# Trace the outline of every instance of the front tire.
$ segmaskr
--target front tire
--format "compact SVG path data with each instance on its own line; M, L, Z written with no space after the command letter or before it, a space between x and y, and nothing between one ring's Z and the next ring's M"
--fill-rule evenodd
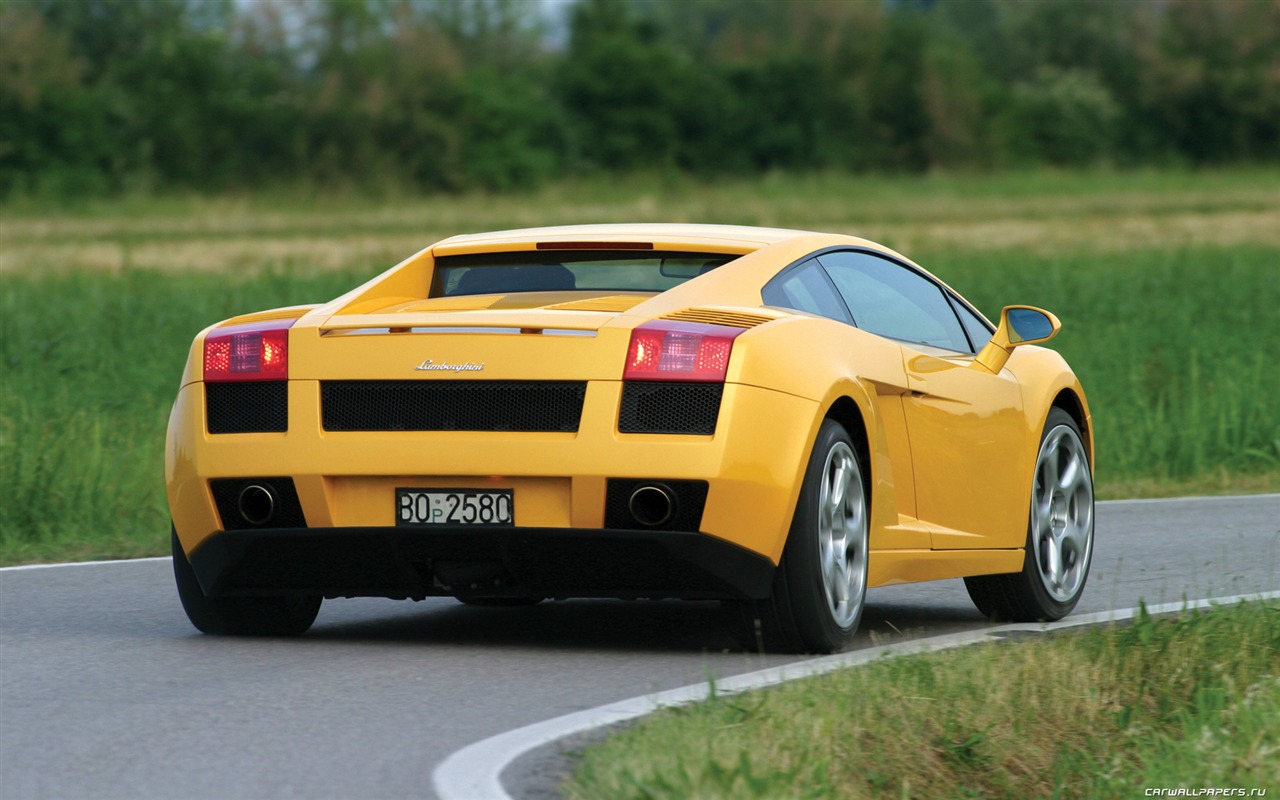
M966 588L978 609L989 618L1015 622L1050 621L1061 619L1071 612L1078 602L1086 582L1091 562L1094 533L1094 492L1090 466L1079 427L1069 414L1055 407L1047 417L1036 462L1023 570L1018 573L965 578Z
M830 419L824 420L808 462L795 514L782 557L774 576L771 599L741 603L739 637L746 648L775 651L826 653L841 650L853 640L863 611L868 573L869 505L863 467L864 459L842 426Z
M174 529L170 532L175 581L182 606L193 626L203 633L215 635L260 636L297 636L308 630L315 620L323 599L319 596L241 597L208 597L204 593Z

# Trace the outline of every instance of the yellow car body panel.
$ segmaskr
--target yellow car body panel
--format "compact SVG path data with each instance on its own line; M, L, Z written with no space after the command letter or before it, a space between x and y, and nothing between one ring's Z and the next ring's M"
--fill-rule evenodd
M752 437L621 434L615 428L621 381L589 382L580 433L507 434L492 432L381 432L335 433L321 431L319 385L315 380L290 380L290 433L257 433L220 436L203 433L204 384L191 384L180 391L171 417L166 477L175 526L188 553L223 529L207 491L208 480L253 475L294 477L308 522L315 526L393 526L393 489L418 485L463 488L516 488L516 526L601 528L604 504L598 488L605 478L639 478L659 474L670 480L703 478L713 474L701 530L777 560L795 501L795 465L808 450L811 421L818 413L814 401L748 386L727 385L721 408L722 419L771 420L769 427ZM607 419L608 425L588 425L591 419ZM381 502L373 505L371 492L381 492ZM192 437L182 431L201 431Z
M254 478L291 480L307 529L364 532L397 527L397 489L512 491L515 530L594 532L608 539L606 490L611 481L646 480L706 482L705 503L694 534L724 543L770 565L780 564L811 453L825 418L841 421L865 450L869 503L869 586L1018 571L1023 563L1037 446L1053 406L1074 414L1092 460L1092 426L1083 389L1064 361L1051 350L1002 342L995 374L971 352L956 352L883 337L835 319L764 304L762 291L781 271L816 254L844 247L881 255L937 281L907 258L866 240L840 235L729 226L612 225L537 229L453 237L429 247L332 302L239 316L206 328L194 340L169 422L164 470L176 539L189 557L227 537L229 502L214 497L215 482ZM574 431L444 430L328 430L324 421L325 382L470 382L578 382L584 386L580 418ZM628 344L637 327L658 321L718 326L734 333L713 433L626 433L619 430ZM734 259L664 291L553 291L433 296L438 259L565 250L640 248ZM202 363L205 339L227 330L288 320L287 430L212 434L205 420L211 401ZM436 576L439 594L453 591Z

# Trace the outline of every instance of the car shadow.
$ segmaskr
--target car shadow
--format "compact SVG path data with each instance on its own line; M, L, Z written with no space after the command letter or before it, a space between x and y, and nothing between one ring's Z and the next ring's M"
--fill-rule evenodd
M647 601L589 600L547 601L532 607L501 608L468 606L449 599L433 599L415 604L373 600L327 601L318 621L304 639L313 641L406 643L473 647L663 652L746 652L733 636L735 611L713 601ZM896 641L983 627L990 624L969 603L875 602L869 597L858 636L850 649L860 649Z
M363 642L374 641L474 647L692 652L738 650L728 628L729 616L719 603L691 601L628 602L613 600L546 601L536 606L508 608L467 606L451 599L434 599L410 606L363 601L359 609L343 609L344 601L327 601L320 618L305 638L314 640Z

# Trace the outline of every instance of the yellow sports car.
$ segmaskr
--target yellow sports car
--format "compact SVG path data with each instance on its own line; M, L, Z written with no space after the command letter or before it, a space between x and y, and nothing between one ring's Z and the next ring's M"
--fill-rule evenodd
M736 226L635 224L517 230L446 238L330 303L265 311L219 322L196 336L171 415L165 454L175 576L182 605L199 631L227 634L300 634L310 627L324 598L451 596L473 604L516 605L569 597L718 599L736 607L743 646L795 652L838 651L855 636L868 587L961 576L982 613L1010 620L1058 619L1075 607L1087 579L1093 542L1092 425L1082 385L1058 353L1039 347L1061 327L1053 314L1026 306L1005 307L994 326L955 292L905 257L869 241L842 235Z

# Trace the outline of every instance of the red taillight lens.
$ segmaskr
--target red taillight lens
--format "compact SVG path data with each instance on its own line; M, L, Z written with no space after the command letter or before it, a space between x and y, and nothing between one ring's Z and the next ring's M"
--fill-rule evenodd
M254 323L215 329L205 338L203 356L204 381L212 382L284 380L288 378L288 330L296 320L282 320L263 323Z
M645 324L635 329L632 334L623 376L625 380L659 380L701 382L722 382L725 378L734 340L743 329L714 325L668 321L657 321Z

